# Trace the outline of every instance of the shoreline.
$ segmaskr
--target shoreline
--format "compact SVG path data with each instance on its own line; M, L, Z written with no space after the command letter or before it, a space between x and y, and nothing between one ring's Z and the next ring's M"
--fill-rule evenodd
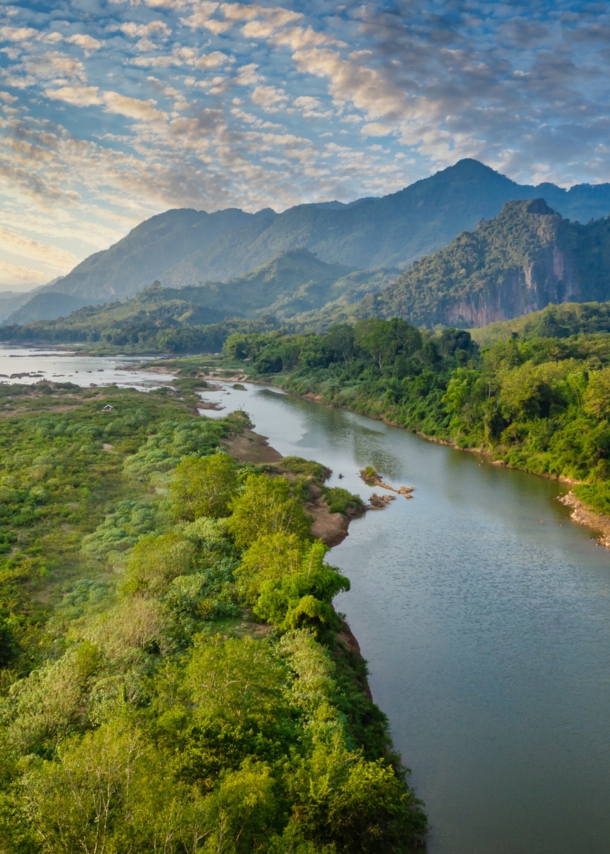
M349 534L348 528L352 518L365 514L366 508L361 513L352 515L339 513L331 513L322 491L315 484L310 485L310 499L306 505L307 512L313 519L311 530L312 534L323 542L330 548L340 544ZM236 434L225 440L224 445L228 453L242 463L267 464L278 463L283 459L283 455L270 445L267 437L257 433L250 428L246 428L241 434Z
M605 547L610 549L610 516L591 510L570 490L565 496L559 496L557 500L565 506L571 508L570 518L573 522L589 529L593 531L598 545Z
M364 515L368 509L376 509L366 505L360 513L351 515L338 513L331 513L322 491L314 484L310 484L310 500L306 505L306 511L313 519L310 532L331 549L341 543L349 534L349 525L352 519ZM285 457L268 443L268 438L247 427L242 433L233 436L224 442L226 450L240 462L251 462L257 464L279 462ZM350 651L363 661L365 661L358 642L346 620L341 620L341 629L337 635L338 640ZM364 678L364 687L367 698L374 702L368 679Z
M558 501L571 509L570 518L573 522L589 529L598 545L610 549L610 516L604 515L590 509L570 491L562 496L556 496ZM478 454L486 459L491 465L511 469L558 482L567 486L577 485L581 482L569 478L534 472L510 466L502 460L493 460L491 452L478 448L461 448L454 442L427 435L419 431L411 431L426 441L445 446L461 452ZM315 395L311 392L301 395L297 394L271 382L264 382L243 376L237 381L248 382L255 385L270 385L297 398L323 404L328 407L342 410L363 416L402 430L409 429L382 417L377 417L349 407L339 406L326 402L321 395ZM214 377L209 377L210 380L223 381L224 378ZM232 377L227 381L233 381Z

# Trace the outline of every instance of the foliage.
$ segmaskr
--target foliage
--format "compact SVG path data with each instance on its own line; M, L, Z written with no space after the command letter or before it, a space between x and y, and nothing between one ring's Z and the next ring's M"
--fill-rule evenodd
M231 503L231 516L229 522L229 528L238 547L248 547L260 537L279 533L294 534L301 538L307 538L311 522L306 515L300 501L290 495L290 482L284 477L269 478L263 475L249 475L246 479L243 490Z
M595 330L570 336L541 337L533 333L495 341L480 351L466 330L445 329L435 335L411 328L403 320L361 320L352 327L336 327L324 335L291 335L251 336L243 341L243 354L238 360L229 338L226 353L242 366L258 375L266 375L270 364L289 365L273 377L276 383L296 393L320 395L326 402L349 408L466 447L481 447L509 465L540 474L585 482L576 492L593 509L609 511L605 485L610 479L610 334L597 331L607 312L607 305L592 305L571 313L582 327ZM534 331L547 320L531 320ZM548 310L548 317L562 314Z
M218 353L230 335L253 330L265 331L277 328L277 323L274 318L266 317L260 320L231 319L212 323L209 315L207 325L202 325L198 314L186 310L187 303L180 302L169 306L178 313L183 322L172 322L171 317L151 318L148 312L139 312L115 319L110 308L87 307L74 312L68 317L55 320L41 320L22 325L7 325L0 327L0 341L15 342L36 342L77 344L86 346L87 350L99 353L170 353L174 354L195 353ZM135 298L140 301L144 300L145 294ZM126 310L121 303L120 315Z
M544 309L512 320L493 323L487 326L472 330L472 336L480 344L490 344L498 340L505 340L510 337L519 337L525 340L537 338L566 338L579 334L610 333L610 302L569 303L556 305L549 305Z
M563 219L541 199L530 201L508 201L494 219L480 221L474 230L461 232L448 245L418 260L392 283L377 293L371 293L352 305L327 306L318 314L317 323L325 326L368 317L387 318L400 317L414 324L432 328L438 325L481 326L487 317L497 315L499 303L504 315L517 317L543 307L551 301L560 302L568 296L577 301L604 300L610 298L610 217L582 224ZM560 257L564 272L558 276L555 265ZM550 328L537 331L541 335L555 335Z
M358 512L363 506L363 501L359 497L340 487L333 487L324 489L325 498L331 513L341 513L345 515Z
M183 460L177 467L172 478L170 493L176 513L180 518L192 521L202 516L219 517L227 515L229 504L236 490L237 482L234 462L227 454L216 454L203 458L190 457Z
M0 850L17 854L71 854L76 851L255 854L335 854L379 850L409 853L423 842L426 819L389 747L387 721L366 695L365 666L336 636L341 624L331 605L334 594L349 587L347 579L325 562L327 547L311 538L302 492L312 483L317 489L327 473L320 465L293 457L270 472L254 474L218 451L222 438L244 426L244 419L207 420L193 414L187 404L166 394L104 391L115 409L106 418L98 392L70 391L71 411L66 413L64 392L52 389L44 415L30 410L41 398L40 391L6 398L16 409L4 422L0 485L3 497L2 532L8 547L0 557Z

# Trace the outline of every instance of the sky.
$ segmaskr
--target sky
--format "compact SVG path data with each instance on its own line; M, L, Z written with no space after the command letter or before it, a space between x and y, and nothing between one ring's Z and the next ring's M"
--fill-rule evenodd
M65 0L13 3L0 0L0 289L27 290L68 272L83 258L114 243L142 220L173 207L190 207L211 212L225 207L285 209L298 203L385 195L471 156L522 183L554 182L563 186L610 181L610 4L575 2L451 2L447 0L403 0L375 4L313 0L278 3L216 2L209 0Z

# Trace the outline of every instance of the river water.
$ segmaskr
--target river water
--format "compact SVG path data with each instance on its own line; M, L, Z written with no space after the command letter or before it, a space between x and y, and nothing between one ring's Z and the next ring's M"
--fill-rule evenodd
M172 381L173 377L169 374L153 373L135 370L135 366L141 364L147 358L136 356L97 357L50 349L29 348L0 345L0 383L10 383L33 384L45 380L52 382L70 382L82 386L115 384L121 387L134 387L146 390Z
M291 397L273 388L248 385L246 389L205 392L205 398L225 406L213 418L242 407L278 451L317 460L334 470L330 485L341 485L367 499L371 492L358 477L358 469L372 463L390 484L416 486L413 501L399 497L386 508L352 522L348 538L328 556L351 579L352 591L337 597L336 606L346 615L370 667L370 684L375 699L388 716L395 745L413 771L411 782L425 802L431 825L429 854L607 854L610 847L610 552L596 545L586 530L570 522L567 510L554 499L564 490L555 482L490 465L476 455L455 451L367 418ZM99 358L87 364L97 382L108 382L110 360ZM51 363L29 356L30 372ZM112 367L126 383L117 359Z
M431 824L429 854L607 854L610 848L610 552L596 545L588 531L570 522L567 509L554 499L565 490L555 482L491 465L476 455L433 444L406 432L360 416L291 397L271 388L247 386L247 390L203 395L227 407L218 416L241 406L250 414L258 430L279 452L314 459L334 469L330 485L341 485L368 498L371 492L356 473L364 465L373 464L390 484L416 486L413 501L400 497L386 508L352 522L348 538L328 556L351 580L352 590L336 598L337 608L345 613L370 667L370 684L375 700L388 715L395 745L413 770L411 782L424 800Z

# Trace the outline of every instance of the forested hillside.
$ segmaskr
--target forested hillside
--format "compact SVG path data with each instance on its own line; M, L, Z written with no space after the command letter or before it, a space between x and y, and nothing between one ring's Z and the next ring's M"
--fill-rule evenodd
M165 212L143 223L110 248L89 257L49 289L93 300L130 297L156 279L175 287L229 279L256 268L285 250L304 247L317 254L322 261L362 269L407 265L451 242L461 231L474 229L479 221L498 215L504 203L512 199L530 199L542 196L561 215L584 222L610 214L610 184L574 186L568 191L553 185L522 186L475 160L468 159L383 198L364 199L348 204L302 204L279 214L267 209L251 215L235 208L210 214L186 209Z
M79 852L133 852L263 854L406 854L422 845L427 822L390 747L386 718L367 696L365 663L347 645L331 599L350 582L324 560L328 548L312 537L305 503L324 490L325 471L318 464L291 457L266 468L239 463L225 452L225 445L248 425L241 412L215 422L195 414L194 379L183 379L172 389L143 393L113 388L81 390L68 383L0 387L0 579L0 850L9 854L75 854Z
M321 325L368 317L400 317L416 325L479 326L524 315L543 308L550 303L569 301L603 301L610 298L610 217L583 225L569 222L549 208L541 198L530 202L509 201L494 220L480 222L475 231L462 233L446 247L418 261L392 284L378 293L366 297L357 304L336 309L330 306L320 312L316 321Z
M174 288L162 287L159 281L125 302L117 301L100 306L88 306L59 319L27 322L22 325L6 323L0 330L0 340L18 342L87 343L99 348L124 347L133 352L169 351L174 352L218 352L230 332L258 327L262 329L296 317L300 311L304 317L315 314L315 310L331 301L335 304L347 304L364 293L381 288L398 275L398 270L386 269L350 272L350 268L323 263L307 250L297 249L282 253L256 270L225 283L211 283L205 286ZM43 292L32 301L54 299L71 301L75 298ZM225 317L262 318L259 324L235 321L222 322ZM27 313L29 304L19 310Z
M610 333L610 303L589 302L591 303L566 303L559 305L552 304L543 310L518 318L503 322L494 323L487 326L471 330L472 337L480 344L486 344L516 336L525 340L539 337L548 338L565 338L582 333Z
M299 248L284 251L256 269L223 283L208 283L198 288L181 288L179 293L199 293L207 305L230 316L256 317L262 314L275 316L281 322L289 321L305 312L314 312L329 303L339 301L346 304L368 293L377 291L398 277L400 270L393 268L381 268L377 270L357 271L350 267L339 264L327 264L306 249Z
M600 316L608 316L608 306L587 308L583 328L590 322L594 331L559 337L510 337L480 349L466 330L446 329L436 335L416 328L399 319L358 321L354 327L338 325L323 335L231 335L224 348L227 360L298 394L314 394L335 405L346 407L466 448L481 448L506 464L535 473L580 481L574 492L596 511L610 513L610 333L597 331Z

